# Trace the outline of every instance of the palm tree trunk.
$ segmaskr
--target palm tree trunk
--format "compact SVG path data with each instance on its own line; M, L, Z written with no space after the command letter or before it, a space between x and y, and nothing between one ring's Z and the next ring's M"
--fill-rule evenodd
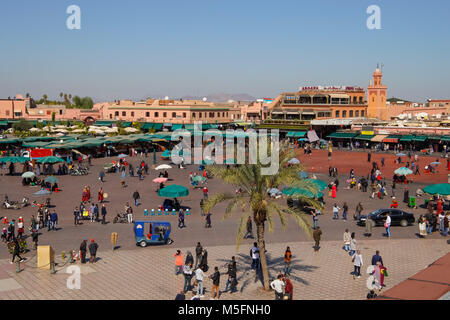
M267 264L265 251L264 234L264 223L261 223L257 224L257 238L260 257L261 269L262 274L263 278L264 289L268 291L270 290L269 281L268 267Z

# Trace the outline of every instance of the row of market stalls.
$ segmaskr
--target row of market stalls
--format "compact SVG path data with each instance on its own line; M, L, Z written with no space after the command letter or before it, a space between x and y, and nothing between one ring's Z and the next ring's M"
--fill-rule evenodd
M362 134L354 132L335 132L327 136L327 138L333 141L343 142L358 141L366 143L369 143L369 145L376 144L389 144L393 145L400 144L406 147L410 146L427 147L431 145L440 145L442 146L450 142L450 136L445 135L443 136L410 135L380 134ZM434 151L440 151L439 149Z

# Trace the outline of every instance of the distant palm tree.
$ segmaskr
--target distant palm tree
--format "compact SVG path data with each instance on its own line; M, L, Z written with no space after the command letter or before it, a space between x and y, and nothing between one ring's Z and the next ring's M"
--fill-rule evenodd
M26 98L29 98L30 97L30 93L26 93Z
M68 96L70 101L71 98L72 100L72 95L70 93Z
M44 103L48 102L47 101L48 96L45 94L43 96Z
M59 98L62 98L64 94L63 93L62 91L59 96L61 97Z
M257 228L257 241L259 250L264 289L269 291L269 277L265 251L264 235L265 231L265 222L268 221L269 231L273 232L273 216L278 214L283 228L288 224L288 217L292 217L295 221L307 235L311 237L312 229L307 215L298 209L292 209L283 205L271 198L267 191L272 188L293 187L299 187L318 194L317 186L300 178L298 173L303 170L299 165L289 166L288 161L294 156L285 143L280 147L279 156L279 171L273 175L261 175L262 166L259 160L257 164L242 164L237 167L227 168L223 165L217 165L207 166L207 170L215 177L221 178L224 182L241 188L242 192L236 193L221 192L208 198L204 205L205 213L218 204L225 201L229 202L225 211L224 220L238 205L242 210L236 240L238 249L246 230L247 217L252 216ZM319 201L302 196L297 196L300 201L316 208L323 208Z

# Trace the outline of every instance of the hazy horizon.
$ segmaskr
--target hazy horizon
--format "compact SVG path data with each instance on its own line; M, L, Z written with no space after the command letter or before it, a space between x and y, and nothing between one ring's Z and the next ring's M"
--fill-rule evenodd
M270 97L274 98L284 91L295 91L301 86L330 85L367 87L377 63L383 63L384 82L388 87L388 96L424 103L428 99L450 98L450 64L448 60L450 25L447 14L450 10L450 2L442 0L412 3L407 1L367 0L350 0L343 2L328 0L306 1L212 1L200 0L190 3L181 0L168 2L136 0L132 2L80 1L19 1L0 3L0 36L3 46L1 53L0 99L28 93L38 100L46 93L50 99L58 99L60 92L92 97L97 101L121 99L141 99L151 95L175 98L186 96L206 96L214 94L247 94L256 98ZM81 30L66 29L66 8L73 3L81 7ZM381 7L381 30L366 29L367 7L373 3Z

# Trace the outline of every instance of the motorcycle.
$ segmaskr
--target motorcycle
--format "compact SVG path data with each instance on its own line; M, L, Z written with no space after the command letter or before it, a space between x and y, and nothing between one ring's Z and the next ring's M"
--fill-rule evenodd
M7 199L5 199L3 203L2 208L7 209L16 209L14 210L20 209L29 205L29 201L28 198L24 197L21 202L15 201L11 201Z
M117 213L116 217L113 220L114 225L116 223L128 223L127 214L125 213Z

